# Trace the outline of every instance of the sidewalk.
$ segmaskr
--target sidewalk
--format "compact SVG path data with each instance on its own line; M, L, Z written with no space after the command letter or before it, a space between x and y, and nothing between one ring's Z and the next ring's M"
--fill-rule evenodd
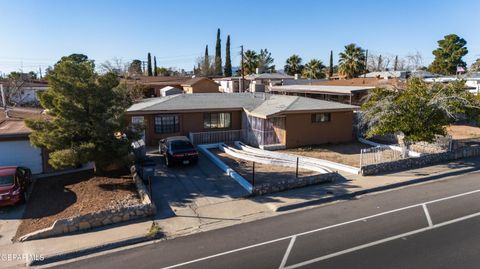
M397 187L429 180L441 179L451 176L480 170L480 158L474 158L466 160L439 165L386 175L365 177L343 174L345 181L314 186L258 197L222 200L211 199L207 196L199 196L185 204L174 207L175 216L169 217L160 211L155 220L164 238L172 238L246 222L277 215L284 211L332 201L338 199L347 199L353 196ZM139 222L99 229L90 232L13 244L2 238L0 246L0 253L34 254L46 256L49 262L71 258L92 253L99 251L149 240L148 233L154 220L145 220ZM5 262L0 260L0 269L25 265L25 261ZM172 210L171 208L159 208L159 211Z

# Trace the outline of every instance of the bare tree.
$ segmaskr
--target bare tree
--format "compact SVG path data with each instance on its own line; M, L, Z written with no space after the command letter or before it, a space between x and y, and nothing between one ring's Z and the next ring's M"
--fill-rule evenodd
M112 72L122 77L127 77L128 75L129 63L126 63L120 58L115 57L110 60L108 60L101 64L99 68L101 72L105 73Z
M416 51L416 53L411 53L406 56L406 61L407 65L406 66L407 70L416 70L423 65L423 58L419 51Z

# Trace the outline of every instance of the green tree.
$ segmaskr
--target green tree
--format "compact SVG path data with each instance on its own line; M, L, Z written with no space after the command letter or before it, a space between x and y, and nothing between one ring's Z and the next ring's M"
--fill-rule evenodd
M445 35L444 39L438 41L438 48L431 53L436 57L429 67L430 72L448 75L456 74L457 66L466 67L466 63L461 58L468 53L468 49L466 47L467 42L462 38L454 34Z
M301 74L303 69L302 60L303 59L299 56L294 54L295 55L290 56L286 61L286 65L284 66L284 70L286 74L290 75Z
M154 67L153 72L154 70L154 76L158 76L158 75L156 56L154 56Z
M232 69L230 51L230 35L227 36L226 47L226 51L224 71L224 75L227 77L231 77L232 75Z
M132 61L129 66L128 71L130 75L142 75L142 62L140 60L136 59Z
M472 72L480 72L480 58L479 58L471 65L470 70Z
M267 49L261 49L259 55L258 53L257 62L257 68L259 68L262 72L266 71L271 73L275 72L275 65L273 65L274 60L272 57L270 51L269 53Z
M215 75L220 76L224 75L223 74L222 69L221 47L220 30L221 29L217 29L216 49L215 52L215 60L214 71Z
M312 59L306 64L305 65L302 72L302 76L309 79L321 79L325 78L325 74L324 71L325 67L322 62L321 60L316 59Z
M210 58L208 50L208 45L206 45L204 57L202 58L203 62L201 69L202 73L202 75L207 76L211 75L212 73L212 67L210 62Z
M398 56L399 55L395 56L394 63L394 71L397 71L398 67Z
M55 168L72 167L94 160L97 172L105 171L113 163L123 163L130 152L131 141L138 139L139 135L131 130L124 115L125 111L131 104L125 85L119 85L116 74L110 73L101 76L95 72L94 62L84 55L75 54L63 57L55 65L48 77L49 89L40 95L40 102L52 117L52 120L38 119L32 119L26 120L27 126L33 130L30 136L30 140L36 147L45 148L49 151L49 163Z
M153 75L152 70L152 66L151 55L152 54L148 53L147 58L147 74L148 76L152 76Z
M478 117L479 107L478 99L469 92L464 90L464 81L453 82L447 85L441 84L437 84L429 85L419 78L413 78L408 81L404 90L397 90L378 88L371 91L367 97L365 102L362 106L362 116L361 123L362 127L366 132L366 136L393 134L401 134L405 137L403 140L408 149L408 143L422 141L433 142L437 136L446 134L446 126L456 121L459 115L465 115L470 119L474 119Z
M365 54L363 49L352 42L351 44L345 46L345 50L339 54L339 73L347 78L352 78L356 77L364 72L365 68Z
M330 54L329 69L329 77L333 77L334 72L333 68L334 70L333 59L333 50L331 50Z
M257 66L258 68L258 54L253 50L246 50L244 53L244 71L245 75L254 74L256 71Z

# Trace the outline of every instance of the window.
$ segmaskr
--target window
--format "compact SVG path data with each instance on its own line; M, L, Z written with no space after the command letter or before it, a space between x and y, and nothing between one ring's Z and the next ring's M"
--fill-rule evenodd
M225 113L221 112L223 113L204 113L204 127L205 129L224 128L231 128L231 113Z
M13 185L14 183L14 176L12 175L8 175L4 176L0 176L0 186L6 186Z
M158 133L175 133L179 132L179 124L178 115L157 115L159 116L155 116L155 132Z
M329 113L315 113L317 114L312 114L312 118L311 119L312 123L316 123L329 122L331 121L331 114Z

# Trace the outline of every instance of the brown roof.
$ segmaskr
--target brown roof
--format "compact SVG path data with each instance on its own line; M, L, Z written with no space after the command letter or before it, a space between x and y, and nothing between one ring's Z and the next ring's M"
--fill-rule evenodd
M183 83L182 82L182 86L192 86L196 84L201 81L206 80L207 80L215 84L217 84L217 83L210 79L206 77L194 77L196 78L192 78L188 80Z
M135 79L128 79L127 82L147 83L158 82L184 82L192 78L191 77L175 76L150 76L152 77L147 76L143 76Z
M48 82L44 80L39 80L35 81L26 81L21 84L23 88L24 87L26 88L37 87L48 87ZM12 83L12 81L8 79L3 79L5 80L0 80L0 84L3 84L5 88L6 87L9 87Z
M31 118L43 118L47 119L51 117L43 113L44 111L43 109L35 108L28 108L19 107L15 108L10 108L8 111L9 118L6 118L4 109L0 107L0 137L28 137L32 130L28 128L24 122L24 119Z
M2 122L0 122L0 137L27 137L31 133L31 129L27 127L24 121L25 120L17 119L7 119Z
M311 84L315 85L319 85L342 86L375 86L373 87L382 86L394 86L398 87L402 85L402 82L398 79L388 79L388 80L376 78L354 78L352 79L327 80L324 81L314 82Z

